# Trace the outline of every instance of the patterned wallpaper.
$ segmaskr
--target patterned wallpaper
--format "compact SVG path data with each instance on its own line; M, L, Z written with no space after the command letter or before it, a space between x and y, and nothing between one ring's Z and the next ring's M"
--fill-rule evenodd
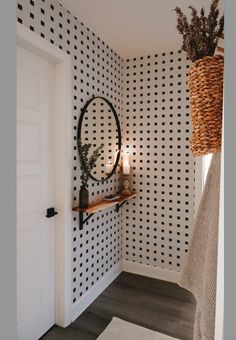
M124 62L114 51L55 0L18 0L17 18L19 22L71 55L72 65L72 108L71 112L73 119L73 166L72 173L73 195L73 205L78 204L78 195L80 183L80 173L76 142L78 118L84 103L93 96L103 96L110 100L118 112L123 130L123 143L130 151L133 170L132 188L139 192L139 197L125 205L122 212L117 213L112 209L108 209L94 215L81 232L78 227L78 215L74 213L71 225L72 231L72 277L73 305L122 259L173 270L180 270L184 254L187 250L193 220L195 164L194 159L189 155L188 140L190 135L188 90L186 83L189 64L184 53L179 51L131 59ZM104 183L90 181L89 186L91 200L117 191L119 186L118 173Z
M98 37L80 22L77 18L72 15L55 0L19 0L17 13L18 21L69 54L72 61L72 82L73 104L71 113L73 117L73 157L74 161L72 172L73 198L73 205L78 205L78 199L80 183L80 169L77 151L76 138L78 119L81 110L86 101L93 96L103 96L110 100L117 111L122 122L123 66L123 60ZM120 213L115 212L113 208L96 214L85 226L83 230L79 230L78 214L74 213L71 226L72 230L72 255L73 304L88 291L116 264L121 260L121 222ZM90 201L118 190L118 174L102 184L98 182L89 181Z
M124 109L125 115L124 122L125 144L130 150L132 168L133 166L132 186L134 190L140 193L138 198L126 207L123 218L123 256L125 260L177 271L181 269L182 260L187 250L193 222L194 207L195 165L194 158L190 155L188 143L190 134L189 110L189 95L187 87L187 76L189 63L184 52L177 51L126 60L124 68Z

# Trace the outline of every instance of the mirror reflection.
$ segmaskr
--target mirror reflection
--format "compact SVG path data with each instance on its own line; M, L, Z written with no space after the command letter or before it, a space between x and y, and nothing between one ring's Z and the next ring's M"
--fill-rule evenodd
M121 134L119 120L116 112L113 106L107 99L100 97L96 97L87 102L81 113L78 129L78 138L82 145L87 144L92 144L88 154L91 155L95 149L103 145L100 157L96 160L96 165L91 172L90 175L94 180L103 181L112 176L115 171L118 164L121 145Z

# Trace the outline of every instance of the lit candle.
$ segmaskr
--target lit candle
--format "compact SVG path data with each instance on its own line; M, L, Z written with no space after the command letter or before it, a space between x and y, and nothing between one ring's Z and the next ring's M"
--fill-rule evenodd
M109 162L105 165L105 172L106 174L110 174L111 173L113 169L113 165L111 161L107 161Z
M129 175L130 173L130 166L127 162L123 164L123 174L125 175Z

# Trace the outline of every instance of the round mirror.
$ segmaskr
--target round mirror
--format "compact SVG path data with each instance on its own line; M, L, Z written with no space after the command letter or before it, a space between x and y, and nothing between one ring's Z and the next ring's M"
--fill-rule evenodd
M121 130L118 116L111 102L102 97L94 97L87 102L82 110L79 121L77 135L78 149L86 145L92 145L89 149L88 158L92 155L94 151L100 147L100 156L96 159L96 164L89 174L91 178L97 181L105 181L113 175L117 167L120 158L121 142ZM81 152L79 152L80 156L80 161L85 164L84 160L82 159Z

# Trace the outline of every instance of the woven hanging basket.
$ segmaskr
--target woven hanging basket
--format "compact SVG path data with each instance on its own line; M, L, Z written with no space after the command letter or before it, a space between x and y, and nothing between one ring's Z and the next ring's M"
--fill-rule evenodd
M190 150L194 156L198 156L219 152L221 148L222 118L223 92L224 57L218 55L216 56L207 56L193 63L190 69L188 82L190 93L190 101L192 125L192 134L190 142Z

